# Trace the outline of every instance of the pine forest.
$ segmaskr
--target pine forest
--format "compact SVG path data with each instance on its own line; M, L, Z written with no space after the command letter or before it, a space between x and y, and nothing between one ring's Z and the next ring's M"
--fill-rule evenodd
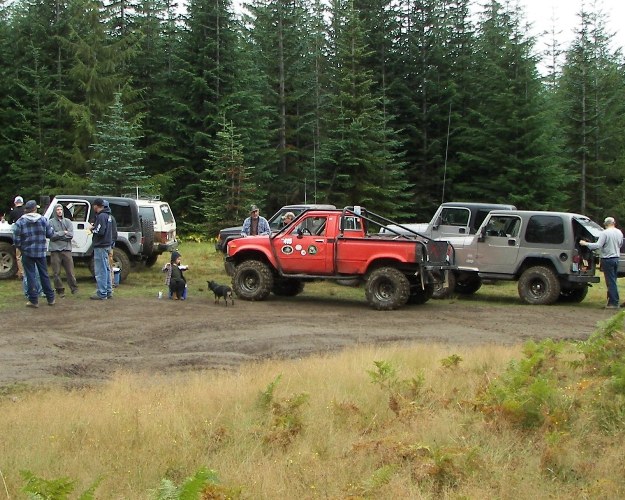
M477 201L513 204L522 209L561 210L582 213L600 221L609 214L625 222L625 61L606 26L606 15L592 1L582 2L572 43L563 47L557 22L540 43L533 36L518 1L418 0L255 0L239 5L226 0L190 0L184 7L172 0L0 0L0 213L8 210L15 195L36 199L57 194L158 194L172 205L180 230L214 236L220 227L240 224L254 202L267 217L282 205L303 202L361 206L400 221L427 221L441 201Z

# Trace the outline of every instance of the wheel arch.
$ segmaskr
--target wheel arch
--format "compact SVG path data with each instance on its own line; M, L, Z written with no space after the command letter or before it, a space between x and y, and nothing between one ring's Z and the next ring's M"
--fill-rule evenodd
M560 266L556 264L556 259L552 256L527 256L519 266L515 274L515 279L518 280L524 272L528 269L533 267L540 266L545 267L551 269L558 277L561 273L559 267L564 263L560 262Z

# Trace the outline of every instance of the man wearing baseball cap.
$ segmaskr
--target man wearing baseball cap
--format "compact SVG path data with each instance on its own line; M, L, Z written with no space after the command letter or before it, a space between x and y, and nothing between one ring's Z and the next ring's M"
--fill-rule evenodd
M96 198L93 203L93 208L97 215L92 226L94 253L93 251L95 276L96 282L96 293L89 298L93 300L105 300L113 298L112 291L112 284L111 271L109 261L109 253L113 244L113 230L114 224L109 205L101 198Z
M10 211L7 217L7 222L11 224L15 223L24 213L24 202L22 196L17 195L14 199L14 207ZM21 256L21 252L16 247L17 275L18 279L23 279L24 273Z
M245 219L241 233L241 236L270 235L271 231L268 221L263 217L259 215L259 208L255 205L251 205L250 210L250 216Z
M30 199L24 206L24 214L15 224L13 228L14 236L14 245L22 252L22 261L28 284L28 300L26 307L38 308L37 274L49 306L55 305L55 292L51 286L47 269L46 253L47 247L47 239L52 236L54 232L47 219L37 213L37 202Z
M612 217L606 217L604 221L605 230L603 230L595 243L588 242L585 240L580 240L580 245L585 246L591 250L600 249L601 255L601 267L603 271L606 284L608 297L606 309L619 309L619 295L617 281L618 264L620 253L620 248L623 242L623 235L621 231L615 227L615 219Z

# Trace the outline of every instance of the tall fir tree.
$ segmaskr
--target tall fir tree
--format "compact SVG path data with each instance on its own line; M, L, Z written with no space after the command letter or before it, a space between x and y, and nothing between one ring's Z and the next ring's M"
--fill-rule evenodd
M610 49L611 36L606 31L603 17L600 12L588 10L583 4L579 16L579 25L576 37L571 47L566 53L566 59L558 90L562 114L561 119L566 141L567 171L569 180L568 191L568 209L581 212L598 219L604 218L606 210L615 207L620 217L625 217L625 205L623 201L625 170L625 158L622 138L625 133L625 78L621 53Z
M322 146L320 171L321 177L320 185L325 192L326 200L338 205L362 205L390 217L406 216L408 184L403 173L403 163L398 152L398 142L384 115L381 100L372 94L373 83L371 71L362 64L366 51L360 19L350 0L335 0L331 7L332 18L331 47L334 53L330 81L332 98L326 126L328 138Z
M536 67L537 61L533 49L533 40L522 33L520 14L515 10L506 10L497 0L491 0L482 15L478 30L477 46L472 85L472 97L468 111L468 124L459 137L458 144L461 149L459 159L462 169L454 180L456 193L464 199L511 203L523 208L543 209L561 208L564 200L562 190L565 180L558 161L557 146L547 120L541 80Z
M255 168L246 166L241 138L236 132L232 123L224 120L222 130L218 131L214 149L210 150L206 163L207 167L201 180L202 186L202 196L198 207L204 217L204 224L208 230L208 234L217 234L220 228L239 224L246 213L250 204L256 199L257 195L253 181Z
M95 155L89 162L91 169L89 174L90 182L90 190L92 194L118 196L133 193L137 190L151 192L151 186L141 161L144 153L135 146L140 134L139 127L126 119L120 93L115 93L114 102L110 107L110 112L103 121L98 122L95 137L97 142L92 145Z

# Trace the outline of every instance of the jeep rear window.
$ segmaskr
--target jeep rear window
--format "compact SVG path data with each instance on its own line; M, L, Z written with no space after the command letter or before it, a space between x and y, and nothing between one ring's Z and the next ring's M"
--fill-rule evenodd
M564 243L564 223L561 217L548 215L537 215L530 217L525 237L525 241L532 243L559 244Z
M140 206L139 209L139 213L142 218L149 221L156 222L155 212L154 211L153 207L147 206Z
M160 210L162 214L164 222L167 224L173 224L174 222L174 218L170 208L168 204L161 204L160 206Z

